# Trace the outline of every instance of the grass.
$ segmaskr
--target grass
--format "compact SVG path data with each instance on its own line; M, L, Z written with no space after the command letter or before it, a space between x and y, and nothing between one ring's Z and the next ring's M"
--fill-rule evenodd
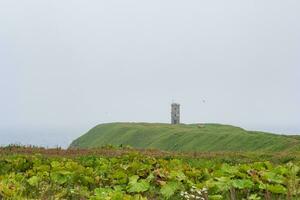
M114 145L129 145L136 148L152 148L170 151L262 151L266 152L283 151L295 151L300 150L300 141L298 137L287 136L255 131L248 131L238 127L228 125L214 124L194 124L186 125L184 124L176 125L153 123L110 123L108 124L101 124L93 128L85 134L73 141L70 147L73 148L92 148L104 146L109 144Z
M140 154L144 156L148 156L157 158L170 159L181 159L190 164L194 166L198 166L207 163L219 163L237 164L259 162L263 162L268 161L275 164L285 164L289 162L300 162L300 151L294 152L292 153L287 151L285 152L243 152L241 151L237 152L233 151L203 152L188 152L168 151L164 151L156 149L135 149L131 147L126 147L106 146L99 148L91 148L87 149L83 148L75 148L63 149L59 147L55 148L48 148L32 146L9 145L0 147L0 157L4 157L8 155L42 155L48 157L62 157L66 158L87 157L91 156L110 157L118 157L130 154Z

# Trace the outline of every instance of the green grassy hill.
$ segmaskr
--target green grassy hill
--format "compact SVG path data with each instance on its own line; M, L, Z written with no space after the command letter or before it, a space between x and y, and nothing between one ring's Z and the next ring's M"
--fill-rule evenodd
M104 146L109 144L116 145L129 145L136 148L155 148L163 150L176 151L277 151L300 150L300 141L299 137L286 136L254 131L247 131L241 128L228 125L212 124L203 124L199 125L195 124L187 125L176 125L152 123L110 123L108 124L101 124L93 128L85 134L72 142L69 148L91 148Z

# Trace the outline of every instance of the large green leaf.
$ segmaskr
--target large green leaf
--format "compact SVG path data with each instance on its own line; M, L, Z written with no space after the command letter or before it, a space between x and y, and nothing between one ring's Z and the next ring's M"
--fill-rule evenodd
M172 171L170 174L170 178L173 180L181 181L186 180L186 178L185 174L181 171Z
M180 183L178 182L171 181L173 182L169 182L162 186L161 190L160 191L163 196L163 197L168 198L170 198L180 187Z
M285 179L282 175L272 172L264 172L263 175L262 175L265 180L271 183L277 183L282 184L285 180Z
M237 180L232 180L231 182L233 187L239 189L249 189L253 187L254 185L254 184L251 180L245 179L235 179Z
M268 190L273 193L278 194L286 194L287 189L283 186L279 184L271 185L271 184L269 185L268 183L267 188Z
M39 178L36 176L32 176L32 177L28 179L28 183L32 186L37 186L39 182Z
M218 190L223 192L224 191L228 191L231 187L231 179L228 177L220 177L215 179L217 180L213 182L215 183L214 184L217 186Z
M139 176L135 175L129 178L128 189L127 191L130 193L138 193L147 191L150 187L149 181L148 183L147 180L138 180L139 178Z

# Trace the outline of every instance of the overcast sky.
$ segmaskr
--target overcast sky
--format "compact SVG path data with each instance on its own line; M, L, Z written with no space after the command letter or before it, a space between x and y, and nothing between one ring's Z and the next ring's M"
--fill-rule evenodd
M153 0L149 1L137 0L50 0L0 0L0 145L15 143L65 147L74 139L99 123L122 121L137 122L170 122L170 105L173 101L181 103L182 123L204 123L208 122L230 124L249 129L291 134L300 134L300 22L300 0L250 0L246 1L234 0L187 0Z

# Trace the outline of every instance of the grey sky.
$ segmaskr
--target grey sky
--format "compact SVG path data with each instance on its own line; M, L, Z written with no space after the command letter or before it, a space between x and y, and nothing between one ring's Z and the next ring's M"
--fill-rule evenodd
M203 1L154 0L150 1L132 0L93 1L31 0L0 0L0 7L0 144L18 143L51 146L58 145L67 146L73 139L99 123L121 121L170 122L170 104L173 100L182 104L182 119L184 123L211 122L231 124L250 129L295 134L300 133L300 95L299 91L300 77L300 0L251 0L246 1L234 0L225 1L221 0Z

